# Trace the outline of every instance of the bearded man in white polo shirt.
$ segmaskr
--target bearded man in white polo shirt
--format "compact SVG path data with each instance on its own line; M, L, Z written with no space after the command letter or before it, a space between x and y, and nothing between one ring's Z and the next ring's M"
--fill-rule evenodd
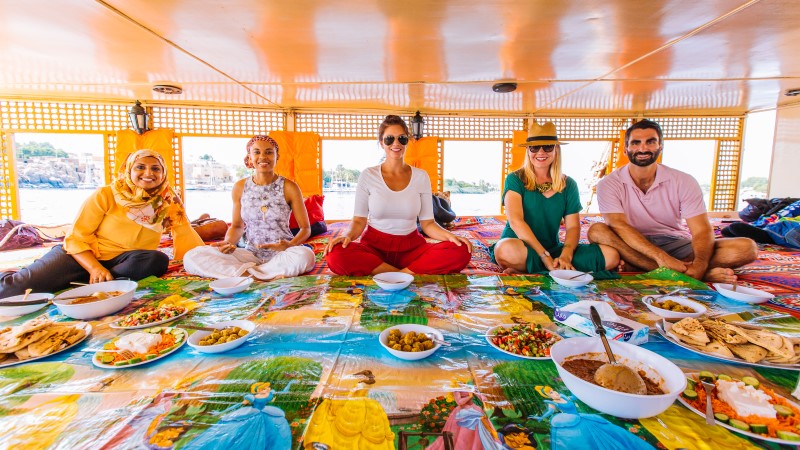
M692 176L656 162L663 149L663 134L659 124L649 120L642 120L626 129L625 148L629 163L603 178L597 186L598 205L605 222L592 225L587 233L591 242L614 247L626 263L647 271L663 266L707 282L733 283L737 278L732 268L752 262L757 256L758 248L754 241L746 238L715 239L708 217L700 186ZM688 235L681 226L682 218L690 229Z

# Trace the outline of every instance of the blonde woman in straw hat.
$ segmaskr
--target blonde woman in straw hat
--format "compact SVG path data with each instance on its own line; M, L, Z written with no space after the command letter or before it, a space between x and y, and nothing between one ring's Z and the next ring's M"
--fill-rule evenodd
M616 268L619 261L619 254L612 247L593 244L579 244L580 228L579 212L582 208L577 183L561 172L561 146L566 145L558 140L555 126L551 121L541 125L534 121L529 130L529 136L523 146L527 148L524 165L506 177L503 195L503 202L506 210L507 222L499 241L490 249L495 262L503 268L505 273L532 273L557 269L588 271L600 271ZM566 237L563 245L559 240L559 231L562 219L566 227Z

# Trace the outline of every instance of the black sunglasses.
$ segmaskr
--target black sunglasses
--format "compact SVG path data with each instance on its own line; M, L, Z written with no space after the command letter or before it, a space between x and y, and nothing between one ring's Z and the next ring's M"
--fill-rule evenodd
M393 144L395 140L395 136L389 135L383 137L383 144L388 146ZM401 145L407 145L409 141L409 137L405 135L401 135L396 137L398 141Z
M546 153L550 153L554 151L556 146L554 145L547 145L545 146L529 146L528 149L529 152L534 154L540 152L538 151L542 150Z

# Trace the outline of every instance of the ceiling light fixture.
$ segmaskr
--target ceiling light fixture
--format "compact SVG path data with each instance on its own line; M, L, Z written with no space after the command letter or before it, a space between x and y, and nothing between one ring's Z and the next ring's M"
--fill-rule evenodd
M800 95L800 88L796 88L794 89L787 89L784 94L786 96L796 96Z
M183 91L181 87L172 85L153 85L153 91L164 94L171 95L175 95L182 94Z
M517 88L517 83L511 82L504 82L500 83L497 83L492 86L492 91L499 93L507 93L515 91Z

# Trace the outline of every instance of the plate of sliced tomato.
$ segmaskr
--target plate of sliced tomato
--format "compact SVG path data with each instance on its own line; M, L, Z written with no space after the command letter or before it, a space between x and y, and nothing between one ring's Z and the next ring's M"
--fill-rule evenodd
M546 328L539 324L502 324L488 330L485 337L489 344L500 351L516 357L535 360L550 359L550 347L563 338L554 331Z
M145 306L138 309L134 312L120 318L109 324L109 328L120 329L138 329L145 328L162 324L175 320L183 316L187 313L187 308L180 306L170 306Z

